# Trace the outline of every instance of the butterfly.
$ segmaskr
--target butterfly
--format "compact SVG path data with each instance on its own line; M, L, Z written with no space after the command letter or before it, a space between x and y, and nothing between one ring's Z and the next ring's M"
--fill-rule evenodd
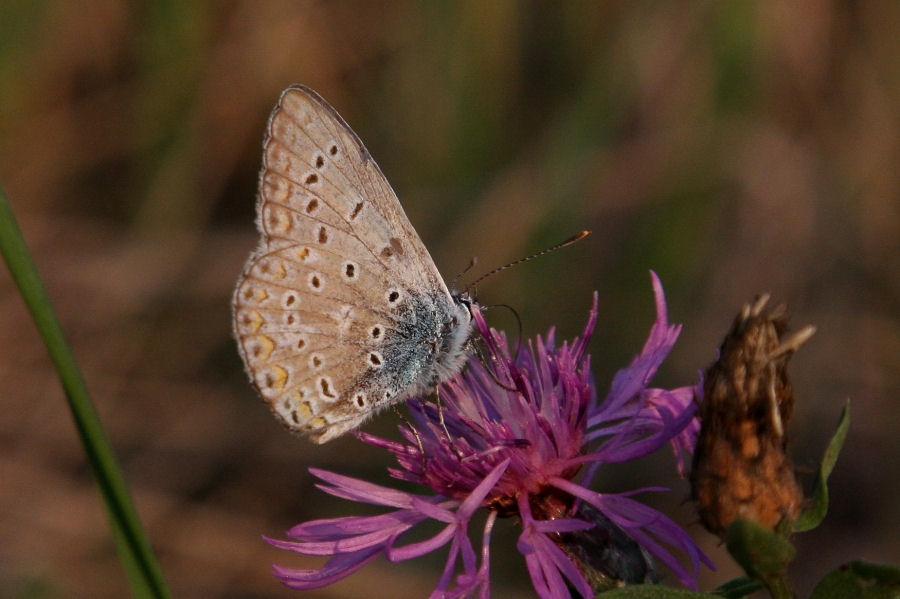
M232 307L235 338L250 380L278 418L292 431L303 433L316 443L324 443L358 427L381 408L427 392L460 371L466 356L465 347L472 328L472 301L464 294L452 294L404 212L393 189L356 134L318 93L297 83L283 91L266 127L256 209L260 243L248 260L234 292Z

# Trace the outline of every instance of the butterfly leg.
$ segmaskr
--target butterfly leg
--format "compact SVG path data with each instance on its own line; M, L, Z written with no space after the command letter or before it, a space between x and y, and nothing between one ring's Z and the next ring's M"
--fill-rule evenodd
M420 436L417 430L414 426L400 411L396 404L392 404L391 407L394 412L401 421L412 433L416 439L420 456L421 477L424 476L426 472L427 463L425 450Z
M450 447L456 455L461 462L464 456L461 450L456 445L446 425L443 408L443 403L440 396L440 386L435 388L436 401L435 399L439 423Z

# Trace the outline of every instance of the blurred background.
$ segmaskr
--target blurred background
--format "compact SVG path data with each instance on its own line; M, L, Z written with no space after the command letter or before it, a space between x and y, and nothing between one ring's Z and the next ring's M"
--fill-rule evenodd
M499 275L479 286L480 300L514 305L529 337L556 325L563 340L581 332L593 290L599 290L600 320L591 347L599 389L639 351L654 317L648 269L657 270L667 290L670 320L685 324L680 341L653 383L664 388L691 384L710 362L740 305L765 291L789 305L795 329L812 322L819 331L790 364L797 397L791 452L807 484L847 397L853 400L853 427L833 477L831 513L822 528L795 538L801 554L790 572L803 596L826 571L852 558L900 563L900 358L900 4L845 2L571 2L165 2L1 0L0 5L0 177L93 393L173 592L177 597L274 598L294 596L270 575L270 563L309 568L318 563L268 547L261 539L308 519L355 513L356 507L317 492L306 468L323 467L385 483L389 459L346 437L320 447L284 432L248 384L230 334L230 294L247 256L257 243L253 212L264 124L282 88L303 82L326 97L357 131L397 191L409 216L448 280L478 256L475 275L590 228L594 235L574 246ZM0 278L0 589L2 597L121 597L128 594L101 505L54 372L16 291L5 271ZM610 492L663 484L674 492L644 497L685 526L720 565L700 579L707 590L738 573L716 540L699 526L668 452L603 473L596 487ZM444 551L396 566L380 560L341 583L305 596L320 597L426 596L439 577ZM514 547L518 526L504 520L494 538L494 597L528 590L527 574ZM365 430L393 436L398 419L388 411ZM515 320L498 310L491 322L515 335Z

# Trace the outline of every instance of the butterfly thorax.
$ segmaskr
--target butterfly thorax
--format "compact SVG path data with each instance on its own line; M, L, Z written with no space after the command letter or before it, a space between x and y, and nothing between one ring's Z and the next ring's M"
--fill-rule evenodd
M382 368L372 371L359 382L362 389L373 388L385 390L379 399L387 404L401 399L431 392L437 384L450 378L460 371L466 356L464 347L471 331L471 314L466 303L451 296L441 289L425 293L406 289L395 311L395 319L390 328L386 330L381 347L384 364Z

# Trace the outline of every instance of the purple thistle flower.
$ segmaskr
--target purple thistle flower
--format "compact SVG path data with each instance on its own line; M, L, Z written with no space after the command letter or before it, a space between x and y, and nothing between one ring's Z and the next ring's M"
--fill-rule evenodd
M680 333L680 326L669 326L662 287L655 273L651 273L658 317L640 354L614 377L609 394L599 405L586 347L597 319L597 294L582 336L556 347L553 330L511 355L504 335L488 327L477 307L472 312L486 355L486 366L472 358L466 371L439 387L440 405L409 400L414 428L400 427L405 443L356 432L360 440L393 453L399 466L388 471L395 478L428 486L436 493L422 496L315 469L309 471L322 481L317 488L336 497L392 508L380 516L326 519L302 523L286 533L293 541L270 540L273 545L307 555L332 556L322 569L275 568L275 573L289 588L315 589L344 578L382 554L392 561L409 560L450 544L446 565L431 598L489 597L489 550L491 531L498 517L516 516L523 525L517 548L524 557L535 589L541 598L568 599L573 591L589 599L595 592L570 544L593 530L593 538L631 538L641 546L639 556L648 552L667 565L687 587L695 588L700 562L714 566L683 530L661 513L630 498L637 492L665 489L651 488L618 494L597 492L588 488L598 467L607 462L622 462L645 456L671 442L681 471L683 452L692 448L697 426L692 386L669 390L646 387ZM430 518L446 525L439 533L424 541L404 545L399 542L405 532ZM468 533L471 518L482 507L488 513L478 554ZM683 551L691 565L687 568L669 549Z

